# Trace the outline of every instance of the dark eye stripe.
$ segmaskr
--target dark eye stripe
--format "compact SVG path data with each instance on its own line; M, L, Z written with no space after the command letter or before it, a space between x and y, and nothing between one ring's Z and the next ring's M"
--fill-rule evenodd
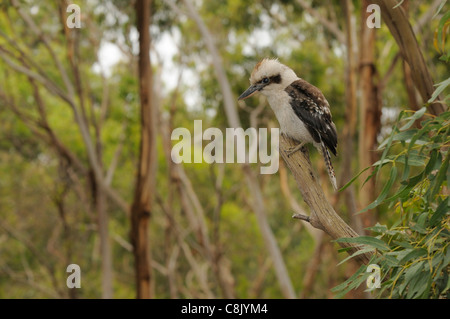
M277 83L277 84L281 83L281 76L282 75L278 74L274 76L271 76L270 78L270 82L273 83Z
M281 78L280 74L278 74L270 77L266 77L259 81L259 83L266 84L266 85L270 83L275 83L277 84L281 83Z

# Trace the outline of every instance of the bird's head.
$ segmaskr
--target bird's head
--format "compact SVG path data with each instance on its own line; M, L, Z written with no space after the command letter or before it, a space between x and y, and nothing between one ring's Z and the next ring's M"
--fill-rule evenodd
M276 94L278 91L283 90L294 81L298 78L293 70L282 64L276 59L270 59L266 58L257 63L251 74L250 81L250 87L237 98L241 100L245 99L260 91L264 96L269 96L272 94Z

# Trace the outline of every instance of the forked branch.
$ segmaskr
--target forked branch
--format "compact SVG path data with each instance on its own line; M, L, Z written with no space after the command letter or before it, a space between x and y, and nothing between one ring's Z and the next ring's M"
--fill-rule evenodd
M308 222L314 227L322 230L332 237L332 239L355 237L359 236L336 212L327 199L324 193L317 177L312 168L308 152L305 148L288 156L287 152L291 148L296 146L297 142L284 135L280 135L280 153L294 177L304 200L310 208L310 216L296 215L292 217L304 220ZM360 246L350 243L341 242L340 245L344 248L350 248L346 251L351 255L362 248ZM362 264L367 264L371 257L371 253L366 253L355 256L355 260Z

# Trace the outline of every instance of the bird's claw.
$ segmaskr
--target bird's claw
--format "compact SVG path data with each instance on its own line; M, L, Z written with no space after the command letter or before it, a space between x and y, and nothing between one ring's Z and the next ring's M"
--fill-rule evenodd
M290 157L290 155L291 155L301 149L305 144L304 142L303 142L298 145L294 147L292 147L287 150L286 151L287 156Z

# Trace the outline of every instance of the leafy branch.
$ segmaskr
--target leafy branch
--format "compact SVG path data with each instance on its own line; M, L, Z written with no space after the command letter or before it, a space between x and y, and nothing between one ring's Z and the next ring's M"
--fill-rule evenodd
M380 265L382 280L381 290L371 290L379 296L386 295L391 298L438 298L448 296L450 287L449 272L450 257L449 240L450 204L448 194L450 175L449 167L450 155L448 151L450 144L450 111L445 112L438 116L425 114L425 107L416 112L402 111L392 132L385 142L379 146L384 149L381 159L373 165L374 171L368 179L376 177L383 166L390 166L389 177L377 199L361 212L374 208L385 203L400 217L391 228L378 224L370 229L376 236L364 236L353 238L341 238L336 241L363 245L362 251L374 253L370 263ZM365 272L367 266L363 265L356 273L345 282L333 289L340 296L359 286L371 276L371 272ZM411 128L414 123L422 117L426 119L420 123L420 128ZM357 178L353 178L345 187L352 183ZM355 253L344 261L358 255Z

